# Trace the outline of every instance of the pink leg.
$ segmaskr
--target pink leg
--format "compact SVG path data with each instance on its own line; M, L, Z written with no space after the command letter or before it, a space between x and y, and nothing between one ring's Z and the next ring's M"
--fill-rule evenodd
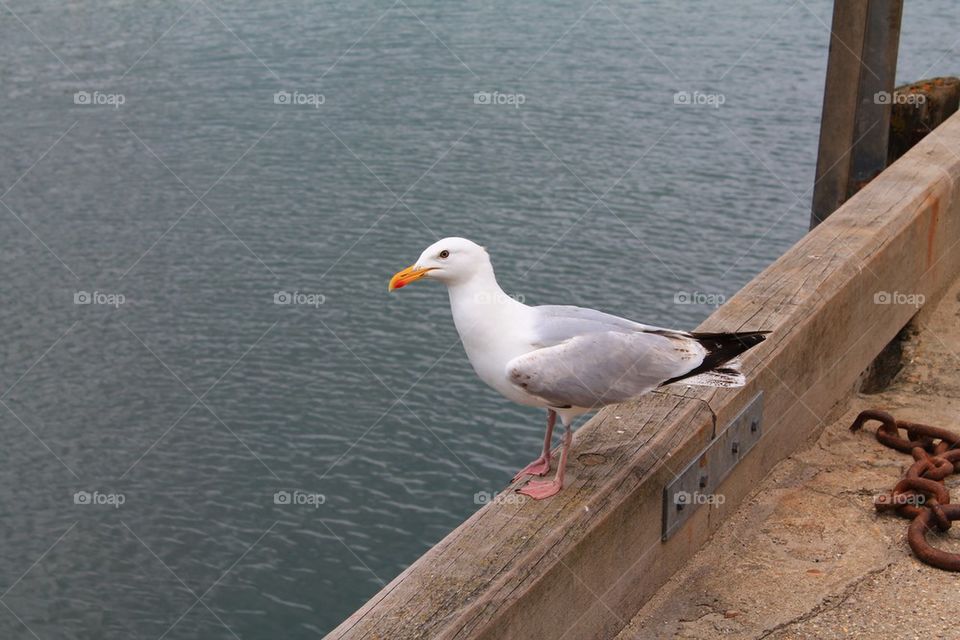
M556 414L552 409L548 409L547 426L544 441L543 450L541 456L529 464L515 475L512 482L515 482L526 475L533 475L542 476L550 471L551 446L552 436L556 418Z
M572 442L572 431L569 425L565 425L565 429L561 457L556 475L554 479L549 481L531 481L518 492L538 500L544 499L552 496L556 494L562 489L564 481L565 469L569 452Z

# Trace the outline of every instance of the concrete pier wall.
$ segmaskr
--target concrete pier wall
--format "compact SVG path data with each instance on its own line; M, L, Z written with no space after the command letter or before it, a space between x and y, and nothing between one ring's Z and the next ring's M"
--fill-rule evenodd
M568 474L569 484L559 496L541 503L526 499L490 502L430 550L330 634L331 638L609 638L615 636L663 582L694 554L771 467L821 432L832 407L850 391L861 373L925 302L935 300L960 271L960 116L955 115L920 142L709 317L699 328L705 331L772 330L767 341L747 354L743 362L749 384L737 390L676 386L637 402L605 409L578 431ZM720 487L726 501L721 506L702 506L666 543L661 541L663 488L761 389L764 394L763 437ZM772 224L779 212L770 211Z

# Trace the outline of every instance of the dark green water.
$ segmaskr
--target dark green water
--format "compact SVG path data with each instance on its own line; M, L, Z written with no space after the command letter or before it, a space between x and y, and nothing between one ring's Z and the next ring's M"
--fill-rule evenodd
M829 2L413 2L68 2L8 0L0 4L0 336L0 593L0 638L309 638L328 631L478 507L475 493L496 491L538 451L542 416L506 403L476 380L457 341L442 288L423 282L388 297L386 280L441 235L465 235L488 246L505 289L532 303L579 303L663 326L692 327L803 234L808 217L830 17ZM956 11L946 0L908 3L899 76L904 80L956 71ZM278 292L300 293L295 304L274 304ZM704 104L674 104L679 91Z

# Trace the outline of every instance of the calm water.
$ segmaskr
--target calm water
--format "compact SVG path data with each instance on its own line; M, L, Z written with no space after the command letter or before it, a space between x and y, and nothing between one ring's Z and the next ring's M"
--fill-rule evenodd
M0 293L0 429L0 603L0 638L303 638L328 631L478 507L474 494L496 491L537 452L542 415L507 404L473 377L450 320L445 291L426 282L387 296L386 280L440 235L464 235L488 246L505 289L532 303L581 303L657 324L691 328L803 234L807 221L831 9L828 1L459 3L410 0L391 2L68 2L8 0L0 14L0 192ZM956 16L950 1L908 3L899 76L904 80L955 72ZM280 291L299 292L294 304L274 304ZM677 91L705 104L673 104ZM675 304L676 294L692 294L697 304ZM490 104L474 104L478 92L490 92Z

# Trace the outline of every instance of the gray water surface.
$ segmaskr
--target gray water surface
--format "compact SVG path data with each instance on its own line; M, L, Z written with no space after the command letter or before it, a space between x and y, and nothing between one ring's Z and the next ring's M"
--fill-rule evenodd
M6 0L0 4L0 291L0 429L0 638L311 638L328 631L478 507L477 493L496 491L538 451L542 430L540 412L507 404L475 378L457 340L443 289L425 281L388 296L385 283L439 236L463 235L488 246L504 288L529 303L578 303L659 325L690 329L804 234L808 218L831 10L827 0L723 2L437 2L429 0L321 3ZM899 76L904 80L956 72L956 12L947 0L907 3ZM275 304L278 292L298 293L297 304ZM679 91L704 104L674 104Z

